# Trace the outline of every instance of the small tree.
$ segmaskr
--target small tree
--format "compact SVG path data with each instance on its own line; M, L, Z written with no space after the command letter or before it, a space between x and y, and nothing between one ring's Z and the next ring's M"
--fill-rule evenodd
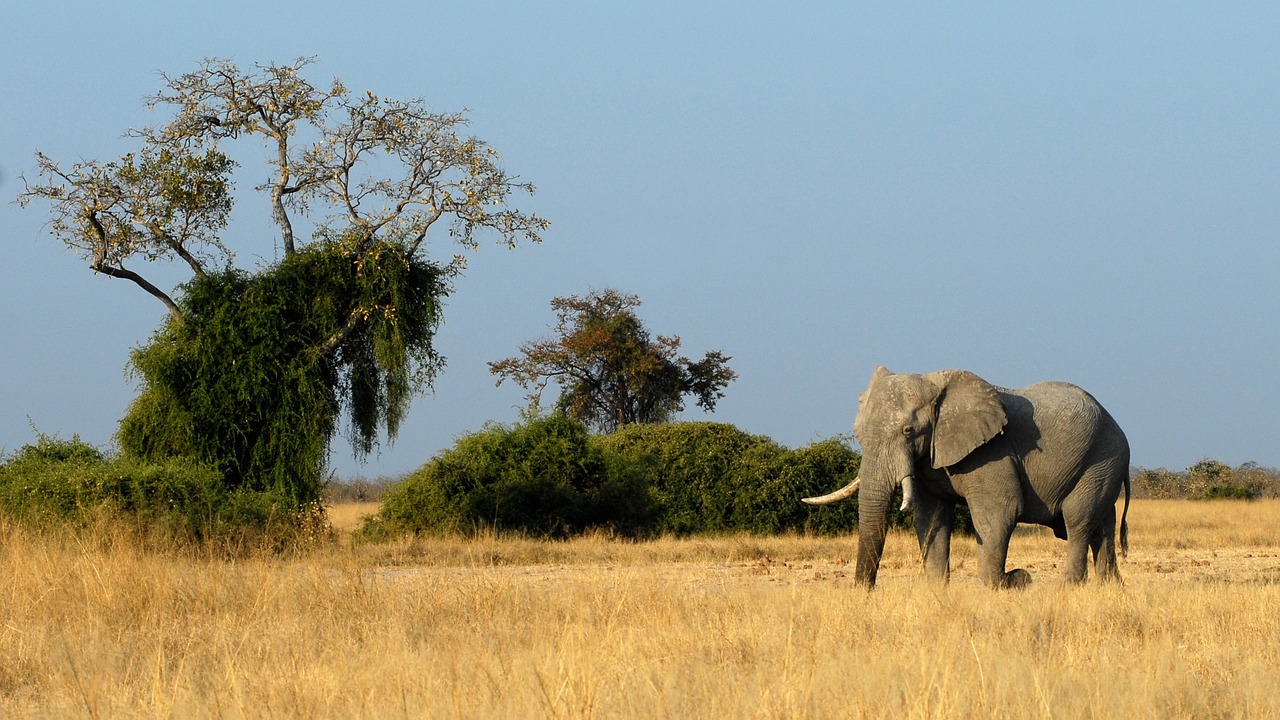
M701 408L712 412L726 385L738 376L727 365L731 358L712 351L696 362L677 354L681 342L679 336L651 336L635 312L641 303L637 296L606 289L590 292L585 296L555 297L550 303L558 318L555 338L523 343L520 356L489 363L490 372L498 376L498 385L509 378L528 391L529 413L536 416L545 387L553 380L561 390L557 408L597 430L608 434L630 423L651 423L667 421L684 407L684 397L691 394Z
M325 88L301 77L311 58L300 58L291 64L258 66L246 71L227 60L207 59L187 74L163 77L164 87L148 105L173 109L169 123L132 132L142 147L115 162L84 161L68 166L37 153L38 183L27 183L17 202L49 201L52 233L101 274L130 281L164 304L170 316L150 343L132 357L144 387L119 432L123 449L147 457L187 454L220 469L230 485L275 492L296 503L316 499L336 422L345 410L357 454L370 453L380 429L393 439L414 393L430 383L443 364L433 344L441 302L464 263L460 255L442 262L427 255L427 235L442 219L453 239L473 249L481 232L492 231L505 245L538 240L547 222L509 206L512 194L534 189L503 171L495 151L465 132L464 114L430 112L421 99L393 100L367 92L353 95L337 78ZM251 273L233 267L234 254L221 236L231 212L233 162L222 147L240 138L266 142L269 177L258 189L267 193L278 234L279 262ZM136 266L159 260L179 260L191 268L191 279L172 294L149 281ZM312 214L318 228L311 243L297 239L292 217Z

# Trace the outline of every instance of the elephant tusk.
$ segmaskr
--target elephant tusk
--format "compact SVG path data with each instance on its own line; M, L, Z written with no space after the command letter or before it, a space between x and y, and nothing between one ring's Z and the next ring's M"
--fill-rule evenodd
M908 475L902 479L903 497L903 501L900 507L900 511L907 511L913 507L915 500L914 496L913 477Z
M812 505L823 505L833 503L847 498L851 496L858 490L860 483L860 477L856 477L853 481L844 487L826 495L814 497L804 498L801 501Z

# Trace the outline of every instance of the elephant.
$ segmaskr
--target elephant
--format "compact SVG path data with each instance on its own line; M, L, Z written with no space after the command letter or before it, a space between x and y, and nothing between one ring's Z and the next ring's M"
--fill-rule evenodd
M1127 437L1109 413L1089 393L1067 382L1043 382L1018 390L996 387L968 370L948 370L925 374L895 374L878 366L866 392L861 394L853 431L864 452L858 476L846 486L827 495L802 499L818 506L844 499L859 491L859 537L855 581L869 588L875 585L897 486L903 489L902 509L913 508L915 528L927 577L948 581L950 546L957 503L967 501L979 548L979 579L992 588L1023 588L1032 578L1025 569L1005 570L1011 534L1018 523L1041 524L1069 543L1065 574L1068 583L1083 582L1087 577L1088 551L1092 551L1096 576L1102 581L1120 581L1115 545L1116 505L1121 488L1126 498L1120 524L1121 556L1128 555L1129 453Z

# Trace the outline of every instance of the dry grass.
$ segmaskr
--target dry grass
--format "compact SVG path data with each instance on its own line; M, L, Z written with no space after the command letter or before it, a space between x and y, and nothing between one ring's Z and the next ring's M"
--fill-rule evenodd
M290 718L472 717L476 718L973 717L1280 717L1280 532L1280 501L1236 502L1139 501L1132 507L1131 557L1121 563L1125 586L1064 586L1056 575L1066 544L1036 530L1018 533L1010 563L1029 568L1037 580L1026 591L996 593L974 580L972 540L957 541L953 582L944 588L921 578L911 536L893 535L878 588L869 594L851 585L854 539L734 538L626 543L599 537L558 544L494 538L324 548L304 558L231 561L147 554L132 539L101 530L87 535L42 535L0 525L0 717Z
M336 531L343 535L348 535L359 528L364 518L377 512L380 506L379 502L352 502L331 505L326 508L329 520Z

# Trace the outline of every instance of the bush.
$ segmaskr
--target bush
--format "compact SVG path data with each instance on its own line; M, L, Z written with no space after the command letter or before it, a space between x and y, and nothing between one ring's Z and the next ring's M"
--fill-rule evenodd
M1195 499L1238 499L1251 500L1257 496L1245 485L1232 481L1216 482L1206 487Z
M329 504L350 503L380 502L386 489L404 478L388 477L380 477L371 479L360 476L347 480L332 480L324 485L322 495L324 502Z
M1252 489L1236 478L1232 469L1221 461L1205 458L1188 467L1187 474L1189 484L1193 491L1192 499L1252 499L1257 495Z
M150 464L128 456L112 457L75 437L70 441L40 436L35 445L26 445L0 464L0 512L17 521L40 525L64 523L85 524L105 514L184 540L203 541L235 536L243 540L245 533L277 532L295 523L285 499L258 492L228 491L219 472L180 457Z
M1235 481L1248 488L1254 498L1267 497L1280 497L1280 469L1262 466L1255 462L1246 462L1232 470L1232 476Z
M596 437L596 444L608 455L616 457L624 465L635 469L653 491L660 510L655 529L659 532L681 534L711 530L731 530L730 518L743 498L738 497L736 478L730 474L734 459L755 448L753 459L758 463L767 462L768 449L756 449L760 444L772 442L765 438L749 435L730 425L714 423L629 424L610 436Z
M642 474L647 484L654 489L660 510L657 531L682 535L697 532L742 531L764 534L791 531L826 533L847 532L856 525L857 500L817 508L800 503L802 497L826 493L849 482L857 472L860 456L839 439L830 439L793 451L763 436L750 435L731 425L705 422L628 426L613 435L595 438L599 446Z
M461 438L453 448L444 452L386 492L382 508L361 533L368 538L403 532L451 532L472 533L482 530L514 530L545 537L562 537L592 528L606 528L630 536L648 531L653 515L654 501L636 473L611 459L592 444L584 426L560 413L512 427L495 425Z

